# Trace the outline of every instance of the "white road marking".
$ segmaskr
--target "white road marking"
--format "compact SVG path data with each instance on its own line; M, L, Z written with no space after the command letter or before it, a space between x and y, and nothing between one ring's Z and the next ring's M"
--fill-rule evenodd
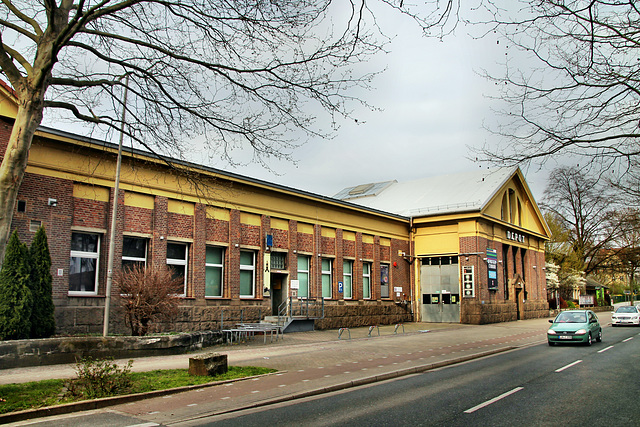
M603 349L598 351L597 353L602 353L614 347L612 344L611 346L609 346Z
M555 372L561 372L569 368L582 362L582 360L578 360L574 362L556 370Z
M487 406L507 397L510 395L515 393L523 389L523 387L517 387L496 397L478 405L474 407L464 411L464 413L472 413Z
M633 337L630 337L626 339L621 342L627 342L633 339Z
M129 427L154 427L159 426L161 425L156 423L150 422L149 423L145 423L132 425L126 426Z

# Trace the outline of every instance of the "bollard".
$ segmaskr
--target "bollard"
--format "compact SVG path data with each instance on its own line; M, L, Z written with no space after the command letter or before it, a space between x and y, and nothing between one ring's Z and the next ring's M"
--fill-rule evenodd
M350 340L351 338L350 332L349 328L340 328L338 332L338 338L340 341L343 332L346 330L348 332L349 338Z

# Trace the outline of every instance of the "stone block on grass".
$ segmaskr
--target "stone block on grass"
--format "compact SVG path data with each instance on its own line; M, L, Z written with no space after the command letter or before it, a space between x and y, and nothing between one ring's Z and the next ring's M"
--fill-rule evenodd
M228 370L227 354L207 353L205 354L198 355L189 358L189 375L196 376L213 376L226 373Z

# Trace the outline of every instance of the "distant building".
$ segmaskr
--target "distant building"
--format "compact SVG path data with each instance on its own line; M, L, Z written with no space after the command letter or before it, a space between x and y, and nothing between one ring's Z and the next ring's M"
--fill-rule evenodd
M46 226L52 258L53 290L58 333L101 332L104 309L108 240L113 202L117 203L114 273L131 264L167 265L184 280L180 317L171 324L160 325L159 329L181 331L215 329L238 321L254 322L274 314L307 316L317 329L399 323L413 321L489 323L548 315L544 271L544 242L549 233L519 169L492 170L406 183L393 182L352 187L331 198L190 163L161 158L139 150L125 149L119 194L114 194L116 145L41 126L34 139L24 180L20 189L12 226L28 244L40 225ZM4 153L16 113L10 90L0 86L0 151ZM111 332L127 332L117 304L119 293L114 285ZM189 178L176 172L168 162L190 172Z

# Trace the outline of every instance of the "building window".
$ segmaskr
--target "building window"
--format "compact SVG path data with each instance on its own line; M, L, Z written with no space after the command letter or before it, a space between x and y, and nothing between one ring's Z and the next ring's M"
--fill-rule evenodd
M332 298L332 259L322 258L322 273L321 271L322 278L322 294L323 298Z
M97 278L99 259L100 235L88 233L73 232L71 240L69 279L69 294L74 295L97 295L98 282Z
M309 297L309 278L310 256L298 256L298 264L297 277L299 282L298 297Z
M17 203L17 212L22 213L26 212L26 201L22 200L19 200Z
M271 255L270 259L271 267L272 270L286 270L287 266L286 265L287 254L283 252L272 252Z
M240 298L253 298L255 295L254 291L255 287L255 253L252 251L240 251Z
M188 245L184 243L175 243L167 242L167 256L166 263L172 271L173 277L182 281L183 285L183 291L182 296L186 296L186 289L188 270Z
M353 298L352 289L353 261L344 260L343 263L343 291L344 299L349 299Z
M146 267L147 251L147 239L141 238L123 236L122 264L123 270L132 268L133 266L138 265L144 268Z
M42 225L42 222L38 220L31 220L30 223L29 228L30 232L37 232Z
M220 247L216 247L208 246L206 249L205 272L205 297L223 297L223 273L224 249Z
M389 268L389 264L381 264L380 269L381 275L380 286L381 294L381 298L389 298L390 294L389 291L390 285Z
M366 299L370 299L371 297L371 263L366 262L364 263L363 264L363 298Z

